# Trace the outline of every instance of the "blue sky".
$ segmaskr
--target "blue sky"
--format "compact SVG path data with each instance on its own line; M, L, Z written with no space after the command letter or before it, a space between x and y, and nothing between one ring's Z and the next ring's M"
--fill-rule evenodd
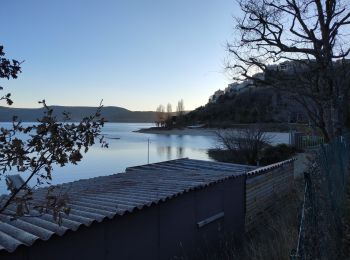
M219 88L224 88L232 80L224 73L223 62L226 56L225 43L232 38L234 23L232 16L238 14L237 4L232 0L72 0L48 1L44 0L2 0L0 20L2 25L0 29L1 37L0 44L4 45L7 57L25 61L23 65L23 72L17 80L3 81L0 84L13 95L14 107L38 107L37 100L45 99L49 105L97 106L102 98L105 106L120 106L132 110L155 110L158 105L172 103L174 110L178 100L183 99L186 109L192 109L205 104L212 93Z

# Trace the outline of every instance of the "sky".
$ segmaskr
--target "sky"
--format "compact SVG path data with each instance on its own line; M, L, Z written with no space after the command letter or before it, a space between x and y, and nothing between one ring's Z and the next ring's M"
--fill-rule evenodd
M174 111L178 101L183 98L186 111L206 104L209 97L216 90L225 88L231 79L224 69L224 61L227 54L225 47L227 41L233 38L234 17L240 14L235 0L61 0L57 1L37 0L2 0L0 20L0 45L4 46L6 57L23 61L22 72L16 80L1 80L0 85L4 87L6 92L11 92L14 102L13 107L39 107L38 101L44 99L50 105L85 106L97 106L103 98L104 106L119 106L135 111L155 110L158 105L171 103Z

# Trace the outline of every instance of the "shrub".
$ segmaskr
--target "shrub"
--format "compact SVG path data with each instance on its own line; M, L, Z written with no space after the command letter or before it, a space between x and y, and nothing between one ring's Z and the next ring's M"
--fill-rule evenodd
M263 149L261 159L260 161L261 165L267 165L281 161L288 159L297 153L297 149L294 147L284 144L280 144L276 146L269 146Z

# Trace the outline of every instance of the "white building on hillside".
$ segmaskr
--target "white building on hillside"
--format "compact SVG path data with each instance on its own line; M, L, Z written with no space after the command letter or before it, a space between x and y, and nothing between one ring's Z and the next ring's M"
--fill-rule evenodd
M225 93L229 95L231 95L236 94L236 93L245 91L251 88L255 87L253 80L249 79L247 79L241 82L236 82L232 83L227 85L229 86L225 89Z
M290 74L304 70L309 62L314 62L311 60L312 61L304 60L300 60L296 61L284 61L278 64L269 65L268 64L267 69L273 71L277 71L284 72Z

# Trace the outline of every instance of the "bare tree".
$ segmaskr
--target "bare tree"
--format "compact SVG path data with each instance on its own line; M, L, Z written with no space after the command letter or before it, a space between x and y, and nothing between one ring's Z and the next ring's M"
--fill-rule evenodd
M156 122L155 122L158 128L159 127L163 127L165 124L165 119L166 121L165 114L165 110L163 105L159 105L156 110Z
M271 142L271 137L266 134L263 129L260 125L251 125L250 127L243 129L230 129L220 130L216 131L216 135L218 143L218 148L223 149L228 151L234 155L242 157L243 156L245 161L250 164L257 164L260 158L260 154L264 148L268 146Z
M178 101L176 112L177 110L177 116L181 117L182 115L183 117L185 109L184 105L184 102L182 98L180 101Z
M166 117L165 124L167 128L171 128L173 125L172 115L173 116L172 110L172 106L169 102L167 105Z
M238 0L245 17L236 19L238 40L228 45L228 50L233 56L233 62L229 63L227 67L232 70L236 79L248 78L254 80L256 84L269 85L290 93L300 105L304 107L313 123L320 128L327 141L336 136L341 135L344 123L343 116L344 104L348 101L350 85L349 80L350 72L348 59L350 51L350 43L348 34L350 22L350 1L332 0L327 1L311 0L307 1L301 0ZM287 74L281 65L292 65ZM258 72L262 72L266 77L256 77Z
M38 120L36 124L25 126L14 117L11 127L0 127L0 180L4 181L6 177L16 172L21 176L25 177L24 181L18 188L10 181L5 182L11 192L9 196L2 196L0 199L0 214L10 215L16 217L30 214L33 209L37 209L40 212L51 212L56 221L60 222L61 212L69 214L69 207L66 200L68 198L63 194L54 193L54 187L47 189L47 193L45 198L38 201L33 199L33 191L37 188L43 185L50 185L52 178L53 166L57 165L62 167L70 163L76 164L81 160L83 156L95 142L98 138L103 146L107 146L100 134L105 121L100 116L102 106L99 107L94 115L84 118L80 123L66 123L58 122L51 108L46 105L45 101L41 101L46 113ZM0 79L15 79L21 71L21 62L5 58L5 54L3 51L3 46L0 46ZM13 102L10 98L11 94L6 94L0 100L5 100L10 106ZM29 182L35 180L35 185L30 187ZM10 206L15 207L15 212L8 210ZM64 115L68 119L69 115Z
M169 102L167 105L167 116L169 119L172 115L172 106Z

